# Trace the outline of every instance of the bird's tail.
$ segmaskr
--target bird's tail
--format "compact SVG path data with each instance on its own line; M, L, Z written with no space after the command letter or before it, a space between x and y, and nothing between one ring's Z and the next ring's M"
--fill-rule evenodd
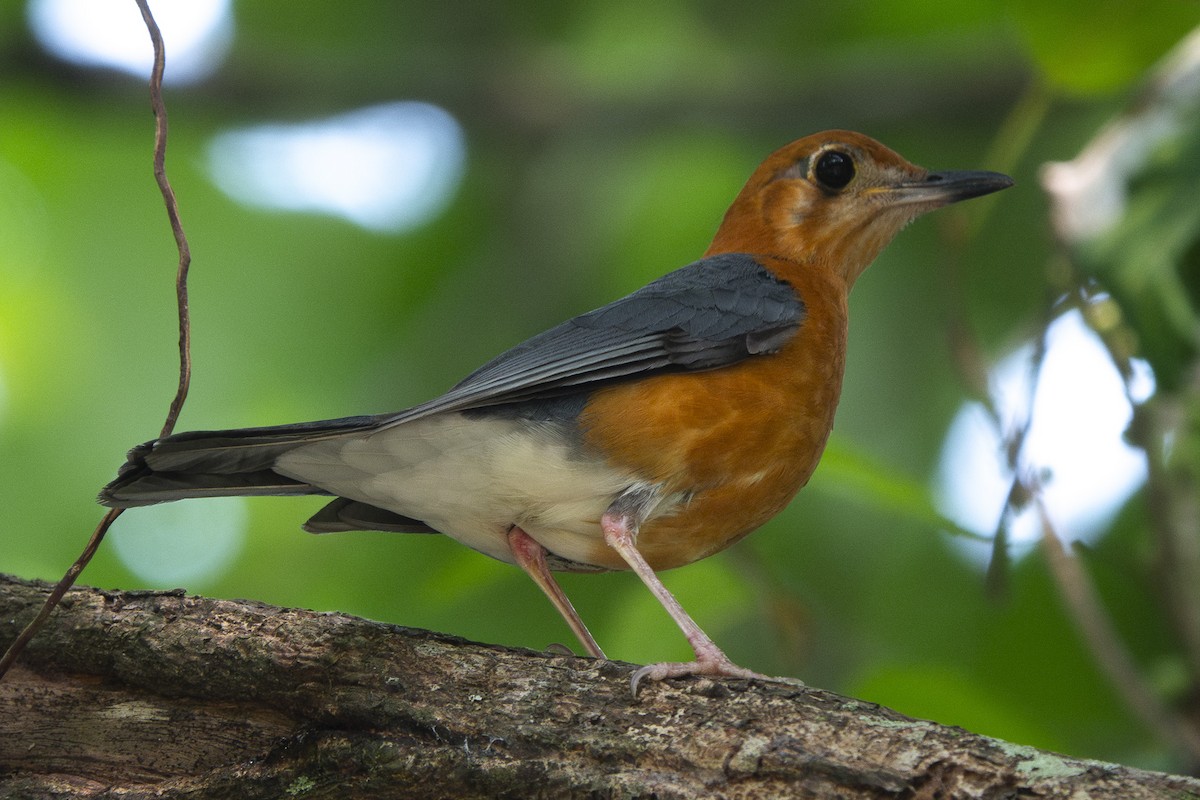
M379 417L354 417L291 425L216 431L187 432L144 443L132 449L116 478L101 490L98 501L104 506L126 508L190 498L232 496L328 494L324 490L275 472L273 467L280 455L294 448L327 438L371 430L379 421Z

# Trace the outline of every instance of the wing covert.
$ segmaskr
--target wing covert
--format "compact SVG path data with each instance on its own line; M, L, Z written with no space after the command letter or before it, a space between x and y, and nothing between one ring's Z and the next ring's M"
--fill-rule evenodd
M432 413L477 408L559 395L587 386L658 372L712 369L782 348L804 320L805 307L793 288L746 254L720 254L687 265L610 304L571 319L508 350L475 371L441 397L378 421L385 427Z

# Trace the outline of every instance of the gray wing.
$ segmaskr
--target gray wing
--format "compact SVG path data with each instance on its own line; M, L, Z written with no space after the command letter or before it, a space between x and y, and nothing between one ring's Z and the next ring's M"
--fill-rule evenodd
M474 409L559 396L628 377L662 372L712 369L780 349L793 335L805 317L804 305L791 285L772 274L748 254L725 254L702 259L660 278L628 296L563 323L511 349L484 365L443 395L427 403L375 420L381 428L442 411Z

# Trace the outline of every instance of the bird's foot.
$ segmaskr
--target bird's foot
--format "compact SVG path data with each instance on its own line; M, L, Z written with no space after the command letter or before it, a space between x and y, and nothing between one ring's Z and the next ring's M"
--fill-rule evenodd
M736 665L718 650L719 655L702 654L696 660L688 662L665 662L646 665L635 671L631 678L631 688L635 698L640 684L643 680L657 681L672 678L696 675L739 678L789 684L793 686L804 687L805 683L793 678L769 676Z

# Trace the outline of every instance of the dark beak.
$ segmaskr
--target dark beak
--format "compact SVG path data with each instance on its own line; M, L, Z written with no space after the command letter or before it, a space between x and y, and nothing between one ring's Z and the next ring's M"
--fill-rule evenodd
M999 173L987 171L945 171L927 174L924 179L897 184L893 189L893 196L897 202L939 206L989 194L1013 186L1015 182L1009 176Z

